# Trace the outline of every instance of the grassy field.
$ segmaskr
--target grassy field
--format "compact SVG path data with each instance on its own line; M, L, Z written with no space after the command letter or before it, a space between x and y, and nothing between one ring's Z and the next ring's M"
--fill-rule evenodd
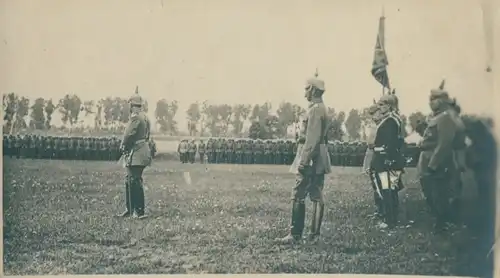
M332 174L328 176L325 192L327 203L322 241L319 245L281 246L273 244L274 238L286 235L290 214L290 191L295 177L287 172L287 166L235 165L183 165L174 161L159 161L145 171L145 183L148 220L120 219L113 216L124 210L124 170L112 162L60 161L23 160L4 158L4 270L7 275L64 274L211 273L347 273L449 275L476 275L478 255L475 251L471 232L461 227L448 235L435 235L431 233L432 222L425 209L413 168L405 176L407 188L401 192L401 225L393 231L381 230L370 216L373 211L371 189L359 168L334 168ZM182 177L187 170L191 175L192 183L188 185Z

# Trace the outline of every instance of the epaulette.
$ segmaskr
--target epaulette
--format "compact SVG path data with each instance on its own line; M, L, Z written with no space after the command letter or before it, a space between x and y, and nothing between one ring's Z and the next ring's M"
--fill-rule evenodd
M309 105L309 107L310 109L319 107L319 103L315 102L317 103L313 103Z

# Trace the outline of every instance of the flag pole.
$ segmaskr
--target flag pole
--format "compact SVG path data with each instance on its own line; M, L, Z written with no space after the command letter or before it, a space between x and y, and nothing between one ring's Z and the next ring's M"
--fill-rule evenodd
M384 20L385 18L385 7L386 6L382 5L382 16L381 16ZM386 86L382 85L382 95L385 95L385 87ZM384 41L384 54L385 52L385 38L386 37L382 38Z

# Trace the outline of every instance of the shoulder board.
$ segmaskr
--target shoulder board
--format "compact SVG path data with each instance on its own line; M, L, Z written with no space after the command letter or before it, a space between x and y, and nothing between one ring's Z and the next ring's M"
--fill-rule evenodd
M130 116L131 118L135 118L139 117L139 113L137 112L132 112Z
M319 103L314 103L310 104L309 108L311 109L316 108L320 107L319 106Z

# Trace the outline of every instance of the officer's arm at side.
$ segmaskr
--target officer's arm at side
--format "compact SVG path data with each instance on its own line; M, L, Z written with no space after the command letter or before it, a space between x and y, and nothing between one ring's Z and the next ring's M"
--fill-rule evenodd
M320 110L318 106L313 106L309 111L307 127L306 134L306 139L304 144L303 151L301 159L301 165L309 165L314 151L320 142L321 138L321 122L322 124Z
M131 141L136 134L139 126L140 125L140 121L137 115L132 115L131 119L127 128L124 133L123 140L122 142L125 147L126 148L130 148L131 142Z

